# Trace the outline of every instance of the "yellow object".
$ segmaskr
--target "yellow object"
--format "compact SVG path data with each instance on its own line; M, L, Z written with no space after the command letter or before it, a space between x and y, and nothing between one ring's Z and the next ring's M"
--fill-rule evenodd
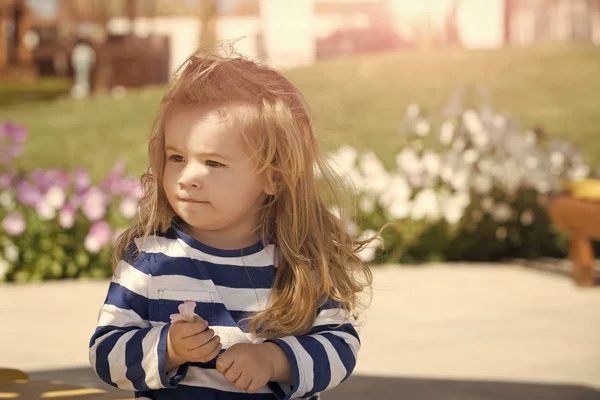
M103 390L99 389L85 388L87 389L76 389L66 390L47 392L42 394L40 398L59 398L72 397L93 394L98 394L107 393Z
M21 380L27 380L28 378L27 374L21 371L16 369L12 369L0 368L0 383L4 383L13 382Z
M573 197L575 198L591 200L600 200L600 179L583 179L585 180L570 182L569 185L570 191Z
M0 392L0 399L14 399L19 397L20 396L18 393L6 392Z

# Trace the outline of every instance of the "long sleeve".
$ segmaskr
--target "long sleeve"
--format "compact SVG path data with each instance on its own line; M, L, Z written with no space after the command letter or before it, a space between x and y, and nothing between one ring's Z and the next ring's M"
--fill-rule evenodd
M354 326L354 320L346 318L345 312L330 303L325 307L321 308L312 329L308 334L300 336L291 336L270 340L283 348L291 363L294 379L294 383L292 387L277 383L269 383L270 388L280 400L299 398L309 399L321 392L335 387L349 377L355 366L360 345L360 341Z
M165 370L166 342L169 325L164 323L150 324L148 314L149 307L148 290L150 281L149 266L153 255L142 253L136 258L137 251L130 250L127 257L119 262L113 275L105 302L100 310L97 327L90 341L89 348L89 357L91 365L99 377L108 384L126 390L144 391L163 388L172 388L185 376L187 364L179 368L174 376L168 376Z

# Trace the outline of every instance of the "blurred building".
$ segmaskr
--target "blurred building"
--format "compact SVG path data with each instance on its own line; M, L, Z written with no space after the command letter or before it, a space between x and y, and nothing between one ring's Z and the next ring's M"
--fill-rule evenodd
M595 44L600 44L600 0L505 0L507 16L505 30L505 44L528 45L543 42L591 42Z
M395 17L395 27L404 38L411 41L441 44L454 42L448 35L456 35L457 42L468 48L493 48L509 45L530 45L546 42L581 42L600 43L600 0L421 0L417 1L405 0L388 0L390 8Z
M206 27L210 25L216 39L234 44L235 49L246 56L269 62L277 67L309 65L317 59L357 53L376 52L403 48L461 46L468 48L493 48L508 45L525 45L555 41L567 42L580 41L600 43L600 0L287 0L0 0L0 76L68 75L72 73L69 61L70 53L78 41L85 40L94 45L99 55L94 77L100 88L107 90L116 85L138 85L163 82L169 79L184 60L198 48ZM216 12L207 19L203 13L208 3ZM142 62L145 53L153 53Z

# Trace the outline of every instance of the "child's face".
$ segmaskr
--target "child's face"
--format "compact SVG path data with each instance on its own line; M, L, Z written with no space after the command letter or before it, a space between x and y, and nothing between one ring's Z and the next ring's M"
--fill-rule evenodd
M240 130L221 118L215 111L200 111L180 108L167 120L165 128L165 146L166 162L163 179L163 185L169 202L177 215L187 223L192 234L207 244L219 247L239 248L253 243L256 238L249 235L259 225L259 209L264 203L268 192L265 176L256 174L256 164L247 150Z

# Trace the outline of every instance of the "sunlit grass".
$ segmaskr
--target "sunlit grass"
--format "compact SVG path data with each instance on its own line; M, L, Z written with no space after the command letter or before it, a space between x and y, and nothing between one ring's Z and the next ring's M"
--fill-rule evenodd
M326 149L333 150L343 142L363 149L372 148L388 165L402 144L398 138L397 129L406 108L411 103L418 103L432 112L438 112L452 93L462 85L484 85L490 89L492 104L497 111L505 112L520 118L525 126L541 125L549 135L559 136L583 147L586 159L596 166L600 160L600 142L597 138L600 124L600 73L600 50L594 46L511 48L497 50L471 51L458 49L433 52L414 52L361 56L319 63L312 67L287 71L286 75L304 92L314 111L319 138ZM146 141L164 87L129 92L125 98L117 100L107 96L81 101L64 100L32 102L0 109L0 121L9 120L26 126L31 133L20 163L24 167L87 167L96 179L105 175L116 159L125 159L131 173L140 174L146 166Z

